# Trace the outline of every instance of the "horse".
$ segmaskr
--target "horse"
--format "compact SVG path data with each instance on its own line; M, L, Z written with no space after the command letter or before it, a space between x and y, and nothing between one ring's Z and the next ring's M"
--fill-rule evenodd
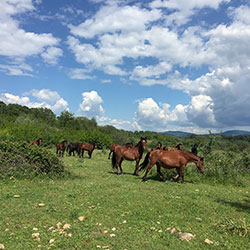
M187 164L187 163L191 162L195 163L197 167L201 173L204 173L204 162L203 157L199 157L191 153L179 150L177 151L154 150L154 151L148 153L145 157L144 162L140 165L141 167L139 171L146 168L148 166L147 170L142 179L143 182L145 182L148 173L155 164L156 164L157 168L157 171L163 181L167 181L166 180L160 170L161 167L169 169L175 168L177 171L177 176L173 179L177 182L180 176L181 178L181 183L184 183L184 171Z
M64 152L67 146L67 140L65 140L61 142L56 145L56 150L57 148L56 153L56 154L62 157L64 156Z
M35 141L31 141L29 145L34 145L41 146L42 142L42 138L39 138L39 139Z
M94 149L96 148L97 144L96 142L93 142L89 143L81 143L79 147L78 152L79 157L83 156L81 157L84 158L84 150L88 151L89 158L91 158L92 154Z
M156 148L157 149L162 149L162 143L160 142L158 142Z
M198 149L197 151L198 145L196 142L192 147L191 149L191 153L194 153L192 154L197 155L198 153Z
M119 166L120 169L121 175L123 172L121 165L123 160L136 161L135 172L132 174L138 176L138 173L139 163L142 157L147 141L147 139L142 137L141 138L139 142L138 142L136 146L131 148L127 148L126 146L118 146L116 147L112 156L112 164L113 168L116 168L117 172L117 176L119 173L118 168Z
M168 151L175 151L182 150L182 144L177 144L176 147L172 147L168 146L163 147L163 150Z
M109 160L112 152L113 153L115 149L116 146L121 146L118 144L111 144L110 146L110 150L108 158ZM133 143L128 143L121 145L124 146L128 148L132 148L133 147Z
M70 157L73 152L73 156L75 156L75 152L76 150L77 154L79 154L78 151L79 153L79 148L81 143L77 142L72 142L68 144L66 150L68 153Z

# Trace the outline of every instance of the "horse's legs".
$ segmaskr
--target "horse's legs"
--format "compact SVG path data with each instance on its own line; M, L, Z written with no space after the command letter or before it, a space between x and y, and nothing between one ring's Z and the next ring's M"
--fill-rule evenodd
M92 155L92 151L88 151L89 158L91 158Z
M138 159L137 161L136 159L136 164L135 169L133 175L138 176L139 176L138 172L139 164L140 159Z
M158 162L156 163L157 167L157 171L160 176L160 177L165 183L166 180L161 171L161 167L159 163Z
M84 149L82 149L82 158L84 158Z
M115 155L116 159L116 165L117 175L119 175L119 168L118 170L119 166L121 171L122 171L121 167L121 163L122 159L120 156Z
M147 169L145 174L144 175L142 179L143 182L147 181L146 180L147 175L155 163L151 164L153 163L151 161Z
M110 150L108 158L109 160L112 152L111 150Z
M184 172L185 166L186 165L182 166L180 170L181 182L183 185L184 181Z
M177 175L170 180L177 182L181 174L180 173L180 168L176 168L177 174Z
M123 156L120 160L119 169L120 167L120 174L123 174L123 171L121 165L123 160L124 160Z

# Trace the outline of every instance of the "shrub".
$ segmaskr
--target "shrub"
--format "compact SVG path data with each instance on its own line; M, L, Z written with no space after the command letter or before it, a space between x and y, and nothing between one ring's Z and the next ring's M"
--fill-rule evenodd
M52 173L52 174L64 172L64 167L58 158L54 154L50 152L46 149L42 147L38 147L36 144L31 146L26 143L14 142L7 140L0 142L0 163L1 161L0 170L0 178L3 178L7 176L14 176L16 177L29 175L48 174Z

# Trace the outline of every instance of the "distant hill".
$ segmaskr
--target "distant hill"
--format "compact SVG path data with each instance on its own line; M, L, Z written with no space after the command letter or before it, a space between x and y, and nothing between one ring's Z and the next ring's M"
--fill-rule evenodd
M237 130L229 130L231 131L226 131L222 133L222 135L227 136L231 136L246 135L250 135L250 132L249 131Z
M193 133L186 132L180 131L167 131L165 132L161 132L160 134L176 137L180 137L184 138L195 134ZM224 136L233 136L246 135L250 135L250 131L238 130L230 130L228 131L227 131L220 133ZM211 134L215 134L217 133L213 133ZM210 134L206 134L204 135L208 135ZM219 134L218 132L217 134Z
M164 132L159 133L161 134L170 136L179 137L187 137L193 134L194 133L190 133L181 131L168 131Z

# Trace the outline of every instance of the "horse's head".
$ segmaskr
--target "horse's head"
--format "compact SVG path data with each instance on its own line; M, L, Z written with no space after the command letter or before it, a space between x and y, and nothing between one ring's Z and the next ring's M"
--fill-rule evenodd
M179 150L182 150L182 146L183 147L181 143L180 143L175 147Z
M200 173L204 173L204 158L203 157L199 158L199 159L196 163L197 168L199 169Z
M141 136L140 142L143 148L144 149L145 149L147 142L147 138L145 137L146 138L142 137Z

